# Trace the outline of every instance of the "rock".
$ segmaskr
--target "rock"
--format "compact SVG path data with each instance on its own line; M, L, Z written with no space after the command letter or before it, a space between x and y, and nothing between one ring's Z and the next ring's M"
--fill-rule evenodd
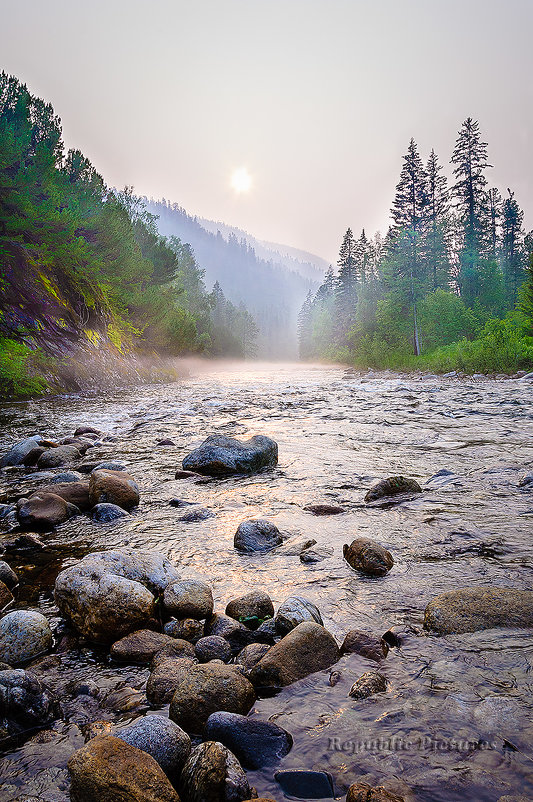
M139 504L140 499L138 486L132 477L124 471L100 469L92 472L90 476L89 485L89 495L92 506L102 503L109 503L114 504L128 511Z
M74 432L74 437L95 435L96 437L95 439L99 438L103 436L103 432L95 428L86 425L78 426Z
M215 513L210 510L206 508L197 508L192 510L188 511L179 517L178 520L182 522L189 523L199 522L214 517Z
M222 435L212 435L205 440L200 447L184 458L182 465L183 469L210 476L221 476L231 474L245 474L254 473L262 469L276 467L278 460L278 447L275 441L265 436L257 435L244 442Z
M308 621L299 624L277 643L271 647L264 657L254 666L249 675L255 687L274 688L286 686L315 672L328 668L337 662L341 656L334 637L323 627L317 623Z
M200 663L206 663L212 660L217 659L227 663L232 655L232 651L228 642L224 638L214 635L206 636L198 640L195 647L195 654Z
M264 766L277 764L291 750L293 741L292 736L285 730L270 721L263 721L246 717L238 714L225 712L216 712L209 717L205 728L204 737L208 740L217 741L223 744L235 755L245 768L258 769Z
M168 501L169 505L176 508L180 508L190 506L194 503L178 498L173 498Z
M69 437L62 439L60 445L72 445L77 448L81 455L84 455L88 449L94 447L94 442L87 438L77 437Z
M179 797L161 768L154 758L146 752L127 743L123 740L109 735L100 735L90 741L72 755L68 762L68 768L71 778L70 799L74 802L140 802L179 802Z
M90 722L80 728L84 737L85 743L86 743L99 735L110 735L112 732L112 725L110 721L101 720L100 721Z
M256 634L261 634L273 639L271 640L264 641L268 643L271 642L273 643L275 639L279 639L279 634L276 627L275 620L273 619L268 619L261 624L256 631Z
M303 536L295 539L290 540L277 549L276 556L299 556L318 542L314 539Z
M373 502L384 497L392 496L400 494L422 493L422 489L416 480L401 476L393 476L385 479L381 480L371 487L364 497L364 501L367 503Z
M274 614L274 607L271 598L266 592L259 590L254 590L245 595L232 600L227 604L225 612L230 617L247 624L247 619L258 619L258 626L265 618L272 618Z
M90 472L93 473L100 470L106 470L116 472L127 472L127 466L125 462L117 460L107 461L101 462L95 465Z
M451 471L443 468L430 477L425 483L425 488L434 489L442 487L453 481L458 481L459 477Z
M153 594L162 592L168 584L179 579L179 575L176 569L169 560L159 553L142 549L123 548L100 552L94 552L86 556L83 561L105 568L108 572L143 583Z
M244 667L245 672L249 672L265 655L270 648L270 644L258 643L251 643L239 652L236 658L236 662Z
M368 659L378 662L385 658L388 653L388 647L384 640L355 629L347 633L341 646L341 654L358 654Z
M192 659L184 657L182 658L172 659L168 658L155 666L149 677L146 688L146 693L149 703L154 707L160 707L170 703L178 686L195 663Z
M8 564L7 562L0 560L0 579L11 591L18 583L18 579L17 575L13 570Z
M286 633L293 629L299 624L306 621L313 621L323 626L323 622L319 610L311 601L300 596L291 596L281 604L275 617L275 623L277 631L281 633Z
M22 464L27 467L32 467L36 466L40 456L48 449L42 446L35 446L24 458Z
M28 499L20 499L17 503L17 517L21 527L27 529L50 530L68 520L73 514L75 509L62 498L54 493L49 492L39 493L34 494Z
M23 464L24 460L30 453L34 449L39 446L43 438L39 435L35 435L31 437L19 442L12 446L10 450L0 458L0 468L11 466L19 466Z
M191 666L177 686L170 705L169 717L187 731L196 734L201 733L210 715L215 712L223 710L230 712L247 714L255 700L255 693L252 685L235 667L216 663Z
M173 638L186 640L194 644L204 635L204 628L201 622L195 619L189 618L179 620L172 620L166 623L163 628L163 632Z
M11 592L4 582L0 580L0 611L6 608L10 604L15 600Z
M124 517L129 517L129 513L125 510L117 505L108 503L101 503L94 506L91 512L93 520L94 520L100 523L109 523Z
M358 782L350 786L346 798L346 802L404 802L404 798L396 795L386 790L383 786L373 787L364 783Z
M464 633L493 628L533 628L533 591L524 591L507 588L470 587L447 592L436 597L427 606L425 612L424 627L440 634Z
M168 776L173 779L177 779L191 751L191 742L189 736L176 724L165 716L151 714L140 718L115 733L116 737L152 756Z
M241 523L238 528L234 537L234 547L240 551L247 552L262 552L270 550L284 542L282 536L278 528L272 523L263 519L249 520Z
M300 561L303 563L312 564L324 561L333 555L334 551L332 547L324 547L308 548L300 554Z
M40 493L50 493L59 496L67 502L76 506L80 511L88 511L92 506L89 499L89 484L85 481L77 481L79 482L69 481L71 482L54 483L42 488Z
M115 688L104 697L103 704L108 710L112 711L113 716L124 714L140 714L141 709L145 709L147 700L145 695L141 690L127 686Z
M518 486L529 489L533 489L533 472L529 472L523 476L519 482Z
M311 771L310 770L285 770L276 772L274 777L284 793L289 796L304 800L319 799L333 799L335 795L332 776L327 772L321 771Z
M372 576L385 576L394 565L394 561L389 551L379 544L369 539L364 538L360 538L353 541L350 545L344 544L343 549L343 554L344 558L352 568L362 573Z
M116 660L133 664L148 665L156 653L160 651L168 644L172 644L173 640L171 637L162 633L149 630L139 630L128 635L114 643L111 647L110 654Z
M37 468L44 470L65 465L69 465L81 459L81 453L74 445L62 445L55 448L48 449L41 454L37 462Z
M308 511L317 516L321 516L336 515L345 512L345 510L342 506L328 504L324 503L325 504L312 504L304 506L304 511Z
M29 534L23 534L11 540L4 540L2 544L5 554L15 554L44 550L44 544L37 536Z
M193 471L177 470L175 475L175 479L177 480L193 478L200 478L201 474Z
M174 582L168 585L164 592L163 601L166 610L178 618L194 618L200 620L208 618L213 612L214 603L211 588L203 581L192 579L187 579Z
M0 654L3 660L11 665L17 665L25 662L51 649L53 639L51 630L47 620L43 615L37 612L26 610L15 610L4 615L0 620Z
M180 658L187 658L197 662L196 658L194 645L188 641L178 638L171 638L170 641L167 641L164 646L157 651L154 655L151 662L151 668L154 669L161 663L170 660L174 660Z
M216 635L227 639L237 632L242 632L246 630L246 627L242 624L229 616L221 614L214 614L206 620L204 630L205 635Z
M189 802L238 802L250 798L252 792L245 774L235 756L224 746L218 742L207 741L193 749L182 771L180 787L184 797Z
M33 673L27 672L22 669L7 669L0 671L0 728L9 736L37 727L44 726L50 723L59 713L58 705L51 691L47 689Z
M349 692L349 696L356 699L365 699L377 693L384 692L387 690L387 682L385 677L378 672L371 672L373 671L365 673L354 683Z
M49 479L49 485L62 484L73 482L78 482L83 481L83 476L80 472L74 471L65 471L55 475Z
M172 440L167 438L165 439L159 440L156 444L156 446L174 446L177 444Z

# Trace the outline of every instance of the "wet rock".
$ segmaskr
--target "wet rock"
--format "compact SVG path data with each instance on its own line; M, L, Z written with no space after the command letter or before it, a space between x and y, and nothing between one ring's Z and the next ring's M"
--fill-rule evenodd
M62 498L54 493L46 492L33 494L29 499L20 499L17 503L17 516L19 523L22 528L48 531L68 520L76 510L79 515L79 509L69 504Z
M232 600L227 604L225 613L232 618L246 624L248 619L258 619L258 626L264 619L273 617L274 613L274 607L271 598L266 592L259 590L254 590L247 594Z
M211 588L203 581L192 579L186 579L173 582L168 585L164 592L163 600L165 608L169 613L179 618L194 618L200 620L208 618L213 612L214 603Z
M373 502L382 498L402 494L422 493L422 489L416 480L401 476L394 476L381 480L371 487L364 497L366 503Z
M11 540L7 540L3 541L2 546L5 554L15 554L44 550L44 544L37 536L29 534L23 534Z
M76 471L65 471L55 475L49 479L49 485L63 484L73 482L78 482L83 481L83 475ZM55 490L51 492L55 492Z
M175 474L175 479L177 480L193 478L200 478L201 474L197 472L185 470L177 470Z
M277 764L291 750L293 741L292 736L285 730L270 721L263 721L246 717L238 714L225 712L216 712L209 717L205 728L204 737L208 740L217 741L223 744L235 755L245 768L258 769L264 766Z
M183 469L210 476L220 476L232 474L247 474L256 472L262 469L276 467L278 460L278 447L275 441L265 436L257 435L244 442L222 435L212 435L205 440L200 447L184 458L182 465Z
M240 524L234 537L234 547L240 551L247 552L261 552L268 551L279 545L284 541L278 528L272 523L263 519L256 520L249 520Z
M235 756L224 746L217 742L207 741L193 749L182 771L180 787L183 797L189 802L239 802L251 798L252 792L245 774Z
M118 714L134 713L138 714L142 709L146 709L147 703L145 694L141 691L135 688L126 686L124 687L116 688L106 695L103 701L103 705L115 715Z
M325 546L326 547L312 547L303 551L300 557L300 562L308 564L312 564L324 561L332 556L334 552L333 548Z
M92 722L80 727L86 743L99 735L110 735L112 732L112 726L111 722L103 720Z
M70 799L74 802L122 802L179 802L179 797L161 768L152 756L118 738L108 735L101 735L91 740L83 747L74 753L68 762L68 769L71 776Z
M360 538L353 541L350 545L344 544L343 549L343 554L344 558L352 568L362 573L372 576L385 576L394 565L394 561L389 551L379 544L369 539L364 538Z
M125 462L118 460L109 460L98 463L92 470L91 473L100 470L106 470L118 472L127 472L128 468L127 464Z
M195 654L200 663L206 663L212 660L217 659L226 662L232 657L232 651L230 645L224 638L214 635L210 636L206 636L198 640L195 647Z
M152 756L168 776L173 779L177 778L191 751L191 742L189 736L176 724L168 718L160 715L150 714L136 720L126 727L119 730L115 733L116 737Z
M525 591L503 588L472 587L452 591L439 595L428 604L425 611L424 627L440 634L464 633L493 628L529 628L533 627L533 591Z
M249 672L266 654L270 648L270 644L258 643L251 643L239 652L236 658L236 662L244 667L245 672Z
M115 660L128 663L144 665L148 665L156 653L160 651L168 644L172 644L173 640L171 637L162 633L149 630L139 630L128 635L117 641L111 646L110 653Z
M383 786L373 787L365 783L357 783L350 785L346 799L346 802L404 802L404 798L396 795L386 790Z
M169 717L188 732L198 734L202 732L207 720L212 713L223 710L231 712L247 714L255 701L255 693L252 685L235 667L216 663L192 665L177 686L170 705Z
M178 620L172 620L166 623L163 628L163 632L173 638L186 640L194 644L203 636L204 632L203 624L199 620L189 618Z
M263 622L256 631L257 635L261 634L273 640L269 640L263 641L267 643L274 642L275 639L279 638L279 634L277 630L274 618L272 618Z
M42 446L35 446L24 458L22 464L27 467L32 467L36 466L40 456L48 449Z
M6 453L2 457L0 460L0 468L11 466L19 466L23 464L24 460L32 450L39 446L43 438L39 435L35 435L17 443Z
M286 633L293 629L299 624L307 621L316 623L322 625L323 623L319 610L311 601L300 596L291 596L281 604L274 619L277 631L280 633Z
M91 513L93 520L94 520L100 523L109 523L124 517L129 517L129 513L125 510L117 505L108 503L101 503L93 506Z
M18 583L18 579L17 575L13 569L9 566L7 562L0 560L0 579L11 591Z
M279 556L301 556L305 551L309 549L317 543L316 539L305 537L305 536L290 540L277 549L276 554Z
M178 518L179 521L187 523L191 523L200 522L206 520L215 516L215 513L210 510L206 508L196 508L185 513Z
M65 465L69 465L81 459L81 453L74 445L62 445L55 448L48 449L41 454L37 462L37 467L42 470L58 467Z
M346 512L344 508L338 505L335 505L323 503L324 504L312 504L304 506L304 510L310 512L316 516L320 516L337 515Z
M10 604L15 600L11 592L4 582L0 580L0 611L3 610Z
M25 662L49 650L52 645L52 634L47 619L40 613L27 610L15 610L4 615L0 620L0 654L3 660L11 665L17 665Z
M458 479L457 475L451 471L447 469L441 469L427 480L424 486L431 489L439 488L446 485L453 481Z
M85 425L79 425L74 432L74 437L85 436L90 436L94 435L96 439L104 435L102 431L92 427Z
M181 508L189 506L190 506L194 503L181 499L177 498L173 498L168 501L170 506L177 508Z
M138 486L134 479L125 471L102 469L91 472L89 483L89 495L92 506L102 503L109 503L114 504L126 510L129 510L138 505L140 499Z
M374 672L370 671L363 674L352 686L349 693L349 697L356 699L365 699L373 695L387 690L387 682L384 676L378 672Z
M214 614L206 620L204 631L205 635L216 635L227 639L235 634L235 633L245 631L246 629L243 624L226 615L220 614Z
M173 440L166 438L168 439L163 439L158 441L156 444L158 446L175 446L176 444Z
M8 736L15 735L25 730L49 724L58 714L59 710L56 700L51 692L39 680L35 675L22 669L8 669L0 671L0 727Z
M83 561L104 568L108 571L143 584L153 593L163 592L168 584L179 579L178 572L171 562L160 553L142 549L124 548L119 549L92 553L86 556Z
M170 659L187 658L196 661L195 649L193 644L183 639L171 637L170 641L167 641L153 656L151 663L152 670L161 663Z
M40 493L52 493L62 498L68 503L75 505L80 511L88 511L92 506L89 499L89 483L85 481L80 481L76 482L73 481L69 482L53 483L41 489Z
M341 647L341 654L358 654L368 659L378 662L385 658L388 653L388 646L383 640L374 636L358 630L350 630L345 637Z
M307 621L298 625L273 646L251 671L249 675L252 682L256 687L274 688L286 686L315 672L328 668L339 660L340 653L334 637L323 627L317 623Z
M193 660L189 658L184 657L182 658L172 659L168 658L155 666L149 677L146 688L146 693L149 703L154 707L160 707L171 702L177 687L186 676L191 668L195 664Z
M311 771L303 770L285 770L276 772L274 778L286 795L303 800L322 799L330 799L334 798L334 789L332 777L328 772L320 771Z

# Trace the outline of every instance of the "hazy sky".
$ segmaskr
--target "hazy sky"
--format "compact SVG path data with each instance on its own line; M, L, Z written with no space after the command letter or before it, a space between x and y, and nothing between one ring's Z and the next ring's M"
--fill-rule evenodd
M335 262L342 235L348 226L371 233L388 226L388 212L410 136L417 140L424 160L433 146L449 172L449 159L460 123L468 116L478 119L489 148L491 182L502 190L513 189L526 214L526 227L533 228L533 46L533 0L150 0L91 0L0 0L0 67L27 83L30 90L50 101L62 119L67 145L79 147L112 186L133 185L137 193L170 199L194 214L240 226L256 236L303 248ZM236 194L230 183L233 172L246 166L254 182L249 193Z

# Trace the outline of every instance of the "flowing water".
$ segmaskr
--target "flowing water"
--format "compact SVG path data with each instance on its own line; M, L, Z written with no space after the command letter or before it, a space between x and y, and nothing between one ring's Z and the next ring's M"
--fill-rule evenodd
M422 628L424 607L437 593L472 585L531 589L533 576L533 490L517 488L522 475L533 468L533 413L530 381L346 373L341 367L254 364L207 367L176 383L121 390L98 397L63 397L5 406L0 414L4 445L37 432L57 438L71 434L78 424L93 425L115 436L98 450L98 457L124 459L141 487L141 506L130 518L109 525L95 524L87 517L74 519L43 538L45 549L6 556L23 579L17 605L42 610L62 630L51 592L56 573L89 551L130 545L162 551L179 567L185 577L201 577L212 584L217 610L222 612L229 599L257 587L268 591L276 605L295 592L312 600L339 641L350 628L381 634L393 626L403 630L401 647L392 649L380 669L387 676L388 691L358 702L347 695L355 679L377 665L357 655L345 656L333 670L313 675L256 704L251 715L274 720L293 734L295 747L277 768L303 768L330 771L339 798L355 780L384 785L411 800L496 802L505 793L533 798L533 631L503 629L446 637L427 635ZM96 717L123 724L147 708L142 693L148 673L146 669L113 664L107 653L87 647L63 650L38 662L36 671L63 695L64 719L3 756L0 762L1 801L36 799L58 802L68 799L66 760L84 741L81 728ZM260 432L274 438L280 444L278 469L251 477L197 482L173 479L182 457L212 432L245 438ZM306 565L296 556L237 554L232 537L240 520L265 516L291 536L305 535L334 550L329 559ZM385 578L363 578L342 560L342 545L358 536L374 537L394 554L395 566ZM416 478L425 489L421 495L397 504L368 508L362 498L374 480L396 473ZM260 795L285 800L271 769L248 773ZM174 496L211 511L213 516L190 524L179 520L185 509L168 506ZM339 516L315 517L302 508L318 501L339 504L347 510ZM20 475L2 480L9 493L22 484ZM161 438L172 438L176 446L155 446ZM90 680L94 695L79 693ZM442 468L452 472L428 482ZM110 710L101 712L106 693Z

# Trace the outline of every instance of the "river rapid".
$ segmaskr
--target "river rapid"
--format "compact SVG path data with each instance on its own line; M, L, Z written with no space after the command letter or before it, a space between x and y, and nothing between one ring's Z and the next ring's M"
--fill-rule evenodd
M251 715L271 719L294 735L294 747L278 767L247 773L261 796L286 799L273 777L276 768L306 768L331 772L339 799L356 779L386 787L415 802L496 801L507 794L533 800L533 631L500 629L445 637L430 636L422 629L425 605L436 595L463 586L497 586L531 590L533 577L533 491L517 487L521 477L533 468L533 389L531 381L352 373L336 366L227 364L201 366L180 382L118 390L101 396L73 396L4 405L0 413L2 453L14 442L38 432L56 438L68 436L82 423L113 434L113 440L98 448L98 457L124 460L141 488L141 504L132 516L111 524L96 524L88 517L75 518L41 538L45 548L4 555L22 579L16 606L41 610L51 621L61 642L62 625L53 601L53 583L58 571L91 551L128 545L157 550L169 557L186 577L204 578L213 588L216 610L222 613L228 600L256 588L268 591L276 606L295 592L317 604L326 626L339 641L353 627L379 635L394 627L401 632L401 647L391 649L380 670L387 676L388 690L362 701L347 696L354 680L377 665L358 655L347 655L329 671L317 673L255 704ZM0 758L0 800L68 801L67 757L84 743L82 728L88 721L105 718L122 726L147 708L143 692L148 670L114 664L105 650L69 646L37 662L35 671L62 694L64 718ZM173 479L183 457L213 432L243 438L264 433L279 442L278 468L249 478L194 481ZM331 556L315 564L302 563L298 556L238 554L232 539L241 520L266 517L292 536L303 534L334 550ZM396 564L384 578L366 578L352 570L342 559L342 546L358 536L373 538L391 551ZM362 499L374 480L396 474L417 478L425 491L411 501L367 507ZM185 509L168 506L175 496L211 511L213 516L190 524L179 520ZM345 514L316 518L302 508L320 502L342 505ZM9 493L28 480L19 473L8 473L0 479L0 489ZM163 438L172 438L176 446L155 446ZM442 469L452 472L431 480Z

